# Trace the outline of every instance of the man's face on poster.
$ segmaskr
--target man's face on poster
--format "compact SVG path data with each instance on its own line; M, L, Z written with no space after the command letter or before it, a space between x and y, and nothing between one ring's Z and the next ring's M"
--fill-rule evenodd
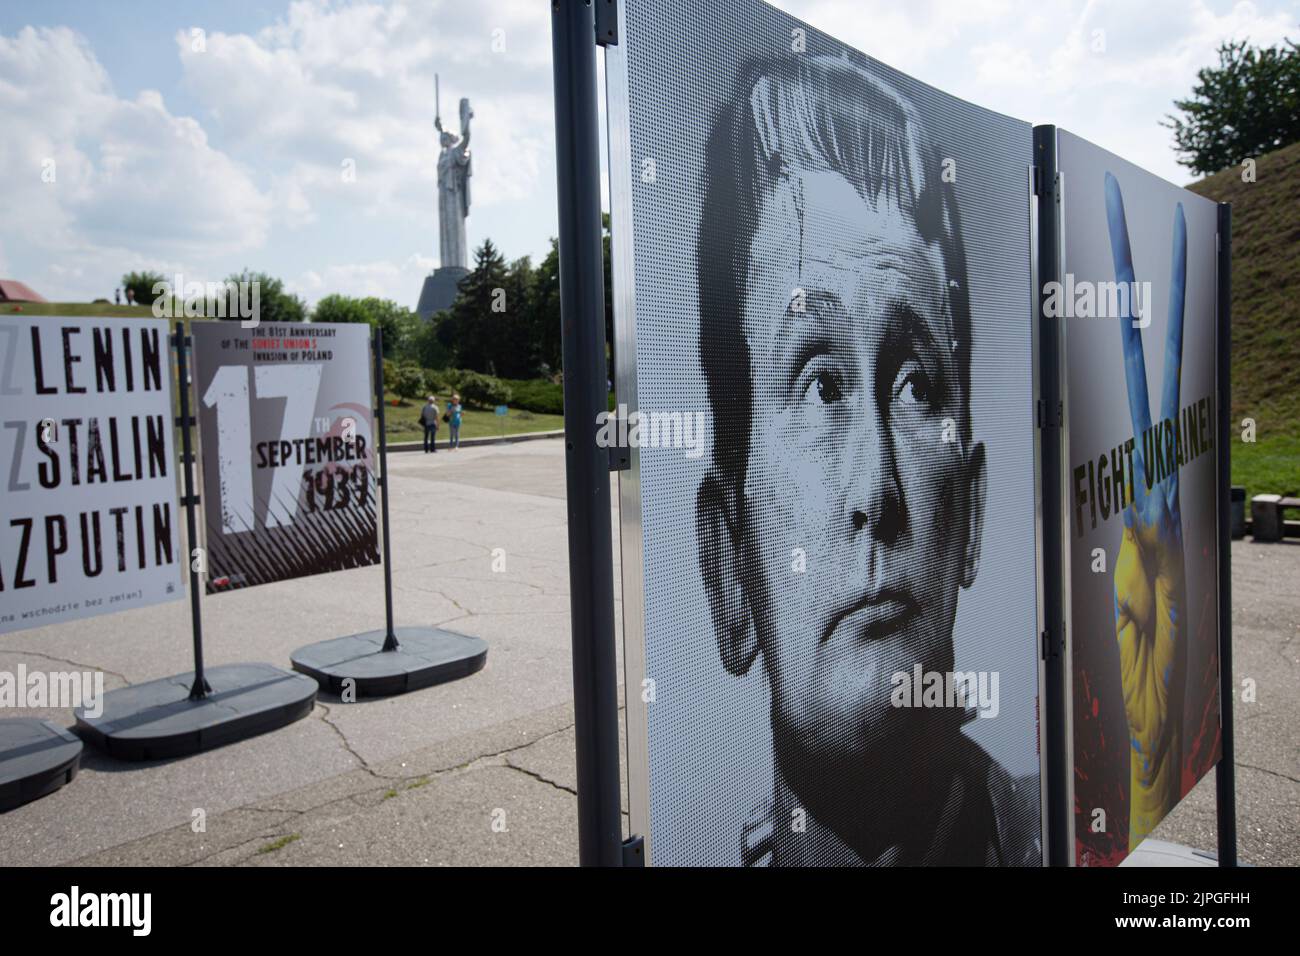
M756 621L755 636L770 680L776 745L822 773L857 772L892 754L921 754L934 713L891 706L892 674L953 670L952 633L959 589L973 582L977 565L984 492L983 450L963 434L965 409L941 252L922 238L914 221L885 188L872 203L836 171L790 169L763 202L749 258L743 326L750 353L753 396L749 451L740 503L745 531L741 574Z

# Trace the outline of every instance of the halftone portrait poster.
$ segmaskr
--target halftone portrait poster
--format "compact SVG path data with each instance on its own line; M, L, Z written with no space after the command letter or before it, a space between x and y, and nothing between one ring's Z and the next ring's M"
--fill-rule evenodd
M202 447L208 593L378 563L375 488L370 331L368 325L322 324L264 325L248 329L235 322L210 321L193 323L195 392Z
M180 549L172 386L167 322L149 319L6 315L0 319L0 476L4 483L0 506L0 633L180 599L185 558Z
M634 468L621 478L633 826L656 864L811 865L1041 865L1034 405L1030 246L1031 128L918 82L755 0L673 5L625 0L619 44L607 48L619 402L626 403Z
M1220 752L1218 643L1217 440L1216 336L1217 210L1213 202L1183 190L1069 133L1059 132L1058 165L1063 177L1064 250L1061 288L1047 291L1046 308L1064 323L1068 622L1072 676L1074 853L1081 867L1119 863L1217 761Z

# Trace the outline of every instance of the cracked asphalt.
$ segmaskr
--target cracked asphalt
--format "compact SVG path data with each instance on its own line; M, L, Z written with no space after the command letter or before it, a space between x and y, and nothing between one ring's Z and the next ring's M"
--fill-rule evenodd
M576 863L576 808L563 443L549 440L390 457L396 624L437 625L482 637L490 646L486 668L468 678L398 697L349 703L322 695L310 716L278 731L186 759L135 764L109 760L88 747L78 779L55 794L0 816L0 865L563 865ZM1300 588L1300 543L1233 543L1236 677L1254 679L1256 701L1237 703L1237 765L1240 844L1242 860L1263 865L1300 865ZM263 660L287 668L290 652L303 644L383 626L382 571L376 567L272 584L203 600L205 659L211 664ZM0 669L100 669L108 689L187 671L191 666L188 602L183 602L0 636ZM1215 846L1213 774L1164 821L1154 836L1209 850ZM71 711L26 709L3 716L40 716L71 727ZM505 549L505 571L492 571L496 548Z

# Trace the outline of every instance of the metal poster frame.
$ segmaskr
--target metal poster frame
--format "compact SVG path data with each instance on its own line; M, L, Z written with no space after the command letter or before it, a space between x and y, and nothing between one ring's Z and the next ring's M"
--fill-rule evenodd
M1219 690L1221 755L1216 765L1216 823L1219 867L1238 867L1235 785L1235 750L1234 746L1231 593L1231 454L1233 425L1231 407L1231 203L1218 203L1217 259L1216 384L1218 406L1218 493L1217 497L1218 541L1219 661L1220 675Z
M1037 422L1039 433L1039 497L1044 503L1041 548L1044 571L1042 650L1040 657L1044 667L1043 708L1040 718L1046 761L1047 814L1045 860L1051 866L1070 866L1073 841L1073 816L1069 811L1074 797L1070 748L1072 715L1067 670L1070 657L1068 627L1068 550L1063 547L1062 534L1066 519L1062 477L1065 467L1066 398L1061 387L1064 345L1060 322L1044 315L1042 290L1048 282L1059 281L1064 250L1063 180L1056 161L1057 135L1054 126L1037 126L1033 130L1038 202L1038 223L1035 262L1038 343L1036 376L1039 383Z
M635 252L626 17L625 4L618 4L618 44L605 46L606 115L614 322L615 391L619 403L631 413L637 411ZM629 448L630 466L618 474L618 495L625 694L627 728L626 745L630 832L643 837L646 864L654 861L649 812L648 707L641 693L646 675L644 565L639 447Z
M554 0L552 7L552 56L555 112L559 263L564 379L566 490L578 806L579 859L582 865L614 867L638 862L637 847L623 844L619 766L619 737L610 490L610 450L597 443L597 415L607 412L607 364L600 189L600 146L596 46L618 42L610 20L614 0Z
M1048 853L1051 827L1049 815L1051 804L1049 745L1050 739L1044 732L1048 663L1042 638L1046 624L1045 599L1047 584L1044 543L1044 509L1042 451L1040 440L1032 442L1034 485L1034 497L1036 620L1039 648L1037 672L1037 735L1039 762L1039 788L1040 836L1044 867L1049 865ZM1041 288L1038 271L1039 204L1037 167L1032 164L1027 170L1028 253L1030 269L1029 320L1031 347L1031 392L1036 427L1042 428L1038 410L1042 402L1039 313L1040 305L1035 290Z

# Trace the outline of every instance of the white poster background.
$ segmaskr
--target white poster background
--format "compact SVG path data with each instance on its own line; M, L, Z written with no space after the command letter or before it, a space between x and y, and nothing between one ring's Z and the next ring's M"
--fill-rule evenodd
M184 595L179 527L182 517L177 496L169 332L166 320L125 318L6 315L0 318L0 522L0 634L180 599ZM107 480L89 480L90 422L99 429ZM162 469L151 467L145 419L161 419ZM51 457L37 445L45 421L51 422L49 448L59 461L58 483L53 489L42 486L40 466L51 481ZM111 359L104 358L100 368L113 370L112 382L96 368L95 337L112 344ZM145 371L145 341L157 354L158 381ZM40 385L54 394L40 394L32 328L40 333ZM139 478L132 418L139 419L140 449ZM72 476L72 422L76 420L76 483ZM26 553L22 554L24 519L32 519ZM170 541L170 555L159 545L158 537ZM144 542L139 542L137 514L144 528ZM99 547L95 549L95 515L99 524ZM60 516L66 524L66 541L60 536ZM155 508L164 520L155 523Z

